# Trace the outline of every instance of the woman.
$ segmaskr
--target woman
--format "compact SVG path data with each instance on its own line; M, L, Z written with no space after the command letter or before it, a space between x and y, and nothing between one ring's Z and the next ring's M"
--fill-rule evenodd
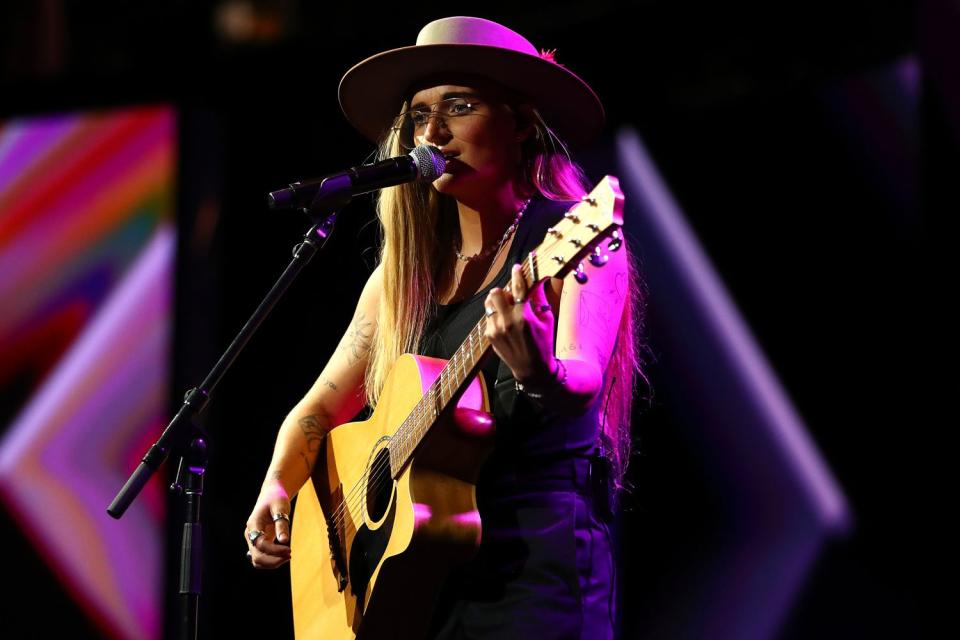
M449 358L483 314L487 319L485 332L496 354L483 368L497 425L496 445L477 482L477 501L484 529L479 556L450 574L430 630L433 637L526 637L547 630L549 637L611 637L613 633L613 563L608 532L588 480L591 455L602 442L613 465L612 481L619 490L630 450L629 419L634 375L638 368L633 321L637 303L632 268L626 250L612 252L602 269L586 265L587 283L549 278L529 291L517 265L590 187L547 121L567 140L584 145L602 129L603 106L585 83L512 30L480 18L454 17L434 21L422 29L416 45L378 54L353 67L340 82L340 102L349 121L378 145L381 158L397 156L419 144L436 145L449 160L445 173L431 184L409 184L382 190L377 206L384 233L380 261L361 293L353 320L330 361L281 426L273 459L245 532L253 566L272 569L288 561L290 499L309 477L322 436L334 426L350 421L366 404L375 406L388 371L402 352Z

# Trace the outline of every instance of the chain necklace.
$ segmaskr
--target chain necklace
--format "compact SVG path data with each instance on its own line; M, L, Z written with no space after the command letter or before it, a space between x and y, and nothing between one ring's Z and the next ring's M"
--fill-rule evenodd
M507 229L497 245L492 245L480 252L471 256L464 256L460 253L459 249L455 249L457 259L465 262L469 262L484 258L496 249L498 254L511 234L515 231L522 217L532 198L528 198L524 203L517 213L512 223Z

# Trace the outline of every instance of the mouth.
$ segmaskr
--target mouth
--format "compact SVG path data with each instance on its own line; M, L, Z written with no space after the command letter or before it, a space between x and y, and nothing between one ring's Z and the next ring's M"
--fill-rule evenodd
M451 168L452 168L459 164L459 160L455 159L458 154L452 154L448 155L445 155L445 172L450 172Z

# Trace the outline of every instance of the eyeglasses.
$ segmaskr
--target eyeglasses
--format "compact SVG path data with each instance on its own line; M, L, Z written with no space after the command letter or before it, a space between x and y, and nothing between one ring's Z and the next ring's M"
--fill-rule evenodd
M456 97L443 100L430 106L430 111L426 108L411 109L397 116L391 129L398 134L400 145L406 149L412 149L416 147L416 138L423 135L430 118L440 116L448 127L460 117L477 114L477 107L480 103L475 100L462 97Z

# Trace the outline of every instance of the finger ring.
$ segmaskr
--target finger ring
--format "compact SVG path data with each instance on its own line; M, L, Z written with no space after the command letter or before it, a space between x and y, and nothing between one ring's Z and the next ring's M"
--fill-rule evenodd
M278 513L274 515L273 516L273 522L276 522L280 520L284 520L288 522L290 521L289 515L284 513Z
M539 311L541 312L545 312L551 309L550 305L544 304L540 305L539 306Z
M248 558L252 558L252 553L249 549L246 553L246 557Z
M255 530L251 530L247 536L252 546L256 546L256 542L259 538L264 535L264 531Z
M485 307L485 314L488 318L489 317L495 314L496 312L493 308L489 307Z

